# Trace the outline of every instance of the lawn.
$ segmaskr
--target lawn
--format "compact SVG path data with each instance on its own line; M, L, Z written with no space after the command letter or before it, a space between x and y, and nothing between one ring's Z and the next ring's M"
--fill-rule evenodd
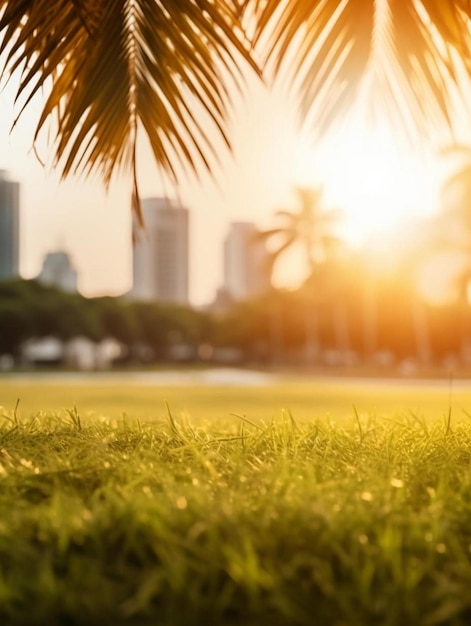
M435 387L293 381L265 387L154 387L115 385L33 384L3 379L0 385L3 418L0 424L0 623L11 625L160 624L164 626L353 625L463 625L471 623L471 426L467 415L470 393Z
M274 377L270 383L252 385L220 384L198 384L186 378L184 385L159 383L150 385L144 376L144 382L129 382L126 378L103 375L94 377L85 377L77 380L29 377L21 379L6 376L0 377L0 405L11 411L19 400L18 410L24 418L44 411L62 414L75 406L82 416L89 415L115 417L125 416L148 420L167 419L167 403L176 417L189 416L195 421L222 419L229 423L233 421L231 413L243 414L255 420L269 420L289 410L298 421L329 417L337 421L351 418L355 411L366 416L414 415L440 420L451 409L454 417L462 419L471 408L471 381L461 383L456 381L414 381L390 382L386 380L326 379L311 377Z

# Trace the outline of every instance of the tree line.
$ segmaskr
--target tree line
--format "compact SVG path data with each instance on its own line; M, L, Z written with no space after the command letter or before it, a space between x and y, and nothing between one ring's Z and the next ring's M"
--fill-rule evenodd
M64 341L80 335L95 341L111 337L123 345L122 362L131 364L167 362L171 360L207 360L216 362L227 361L259 365L282 364L298 366L347 365L358 363L395 364L410 359L422 364L443 363L457 364L466 362L471 345L471 312L461 301L440 305L428 304L419 298L412 283L405 281L399 270L372 282L369 265L350 259L348 263L325 265L314 281L308 280L296 290L273 288L256 298L234 303L223 312L208 311L178 305L132 301L124 297L87 298L41 285L36 280L18 280L0 283L0 354L10 354L19 360L22 346L27 339L54 336Z
M142 351L150 361L164 358L167 347L176 342L198 345L205 325L205 315L188 307L140 302L131 302L122 297L109 297L87 298L77 293L67 293L50 286L45 286L34 280L13 280L0 283L0 353L7 353L19 358L22 344L29 338L41 338L53 336L63 341L82 336L96 342L111 337L122 343L130 357L143 345L149 349Z

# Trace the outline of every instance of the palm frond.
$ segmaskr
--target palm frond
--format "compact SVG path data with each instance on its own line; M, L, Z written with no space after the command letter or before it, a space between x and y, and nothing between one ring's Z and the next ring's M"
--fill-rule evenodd
M298 186L295 190L298 200L298 209L293 211L285 210L278 210L274 215L281 224L273 229L261 231L257 234L258 240L267 241L272 241L278 245L271 251L270 264L271 271L273 271L276 263L288 249L301 245L310 274L314 272L314 268L334 253L340 250L341 241L332 230L339 220L339 211L325 209L322 205L323 189L319 187L311 188Z
M302 98L301 114L308 118L315 132L323 133L348 116L358 102L367 103L370 112L385 111L394 125L412 139L422 138L435 129L452 129L452 90L461 90L460 75L456 58L461 58L468 75L471 70L470 56L471 42L469 27L471 4L465 1L421 0L269 0L256 2L259 16L258 21L257 40L269 31L270 43L265 60L274 58L278 70L294 50L296 60L291 81L299 88Z
M228 146L226 116L230 89L222 78L223 73L233 85L241 86L243 63L257 71L242 25L246 0L111 0L0 0L0 31L3 37L0 50L6 58L1 77L20 69L22 73L17 99L23 103L23 110L41 89L48 94L37 126L35 141L48 122L56 120L53 148L53 166L61 168L62 174L97 172L107 184L117 170L131 171L134 182L134 211L140 216L136 171L136 143L141 132L146 134L157 164L175 180L185 167L196 173L202 167L210 169L218 155L214 147L214 129Z

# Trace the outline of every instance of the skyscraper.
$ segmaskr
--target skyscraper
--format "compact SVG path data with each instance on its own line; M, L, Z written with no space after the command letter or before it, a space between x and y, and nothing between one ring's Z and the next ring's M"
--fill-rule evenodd
M232 222L224 243L224 289L233 299L240 300L261 294L270 287L270 277L268 269L268 253L263 241L257 240L256 235L258 231L254 223L250 222Z
M11 180L5 170L0 170L0 280L4 280L17 277L19 276L19 183Z
M145 225L145 230L141 232L133 250L133 285L130 296L134 299L152 301L162 301L183 304L188 303L189 297L189 214L188 210L176 202L163 198L147 198L142 201L142 208Z

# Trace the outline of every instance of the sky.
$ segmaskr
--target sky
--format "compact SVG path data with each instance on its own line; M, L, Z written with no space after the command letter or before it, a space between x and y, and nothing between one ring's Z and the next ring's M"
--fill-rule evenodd
M353 245L362 245L372 236L379 242L414 216L428 215L436 210L442 171L432 152L425 150L418 156L386 126L368 132L355 118L343 131L322 142L313 142L312 134L299 128L295 106L281 85L269 89L254 78L249 78L244 96L234 95L229 131L233 147L232 154L221 146L220 163L211 175L202 172L199 178L184 178L177 190L164 183L144 144L139 153L139 182L142 196L178 195L190 211L190 298L193 304L204 304L211 301L218 286L222 284L222 242L231 221L251 220L263 227L273 226L275 210L295 207L294 186L323 184L326 206L344 209L346 217L343 234ZM0 93L0 168L8 170L13 178L21 182L21 236L20 273L28 279L39 273L46 252L64 249L69 252L79 273L79 289L87 296L125 293L131 286L131 218L128 180L116 180L107 192L99 179L71 179L61 183L57 173L41 164L31 148L35 125L41 106L40 99L35 100L11 133L10 127L15 115L13 99L14 81ZM279 277L280 283L288 284L296 271L288 265ZM39 145L40 156L46 163L50 154L45 146Z

